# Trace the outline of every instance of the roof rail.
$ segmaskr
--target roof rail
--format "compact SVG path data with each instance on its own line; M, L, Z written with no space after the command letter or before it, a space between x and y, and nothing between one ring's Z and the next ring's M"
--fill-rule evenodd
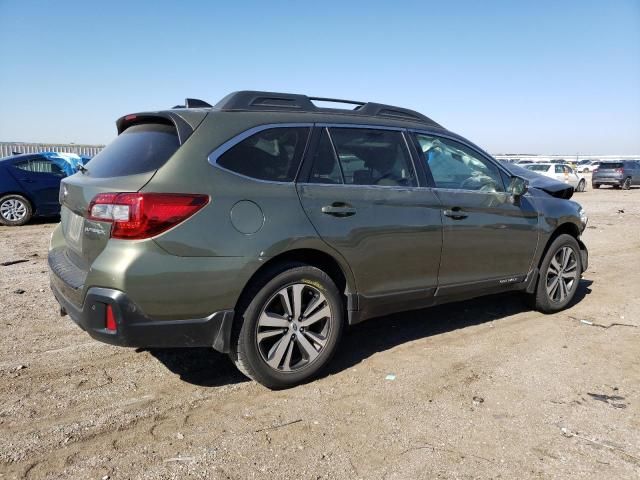
M428 117L416 111L394 106L375 103L319 97L309 97L305 95L296 94L256 91L237 91L226 96L212 108L223 111L281 111L318 112L335 113L389 118L428 124L432 126L440 127L441 126ZM353 110L338 108L321 108L316 106L313 101L331 102L345 104L351 104L356 106Z

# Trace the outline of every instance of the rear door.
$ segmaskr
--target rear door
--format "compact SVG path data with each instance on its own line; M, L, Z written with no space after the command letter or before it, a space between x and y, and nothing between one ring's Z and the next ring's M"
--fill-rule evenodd
M523 281L530 269L538 241L538 214L529 198L525 195L517 203L506 191L506 183L510 178L506 172L502 172L498 166L482 154L466 144L436 135L416 133L415 140L442 207L443 223L443 246L438 281L438 296Z
M49 159L44 157L36 156L29 159L14 162L10 172L20 185L30 196L36 204L37 213L42 214L56 214L59 210L58 195L60 182L66 175L60 167Z
M297 187L304 210L323 240L345 258L355 275L358 292L372 302L391 303L406 301L409 308L429 303L436 286L442 241L441 222L438 199L430 189L420 187L404 134L400 129L358 128L340 125L317 127Z

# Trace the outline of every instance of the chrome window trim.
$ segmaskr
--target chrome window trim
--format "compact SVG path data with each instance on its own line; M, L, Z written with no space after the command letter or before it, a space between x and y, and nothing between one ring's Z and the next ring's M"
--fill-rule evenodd
M291 181L284 181L266 180L248 176L228 169L218 164L218 159L229 150L244 140L259 132L270 129L279 128L314 128L313 122L304 122L302 123L286 123L268 124L256 126L244 131L228 140L212 151L208 156L208 163L217 168L224 171L239 177L258 182L280 185L290 185L295 183L295 178Z
M279 123L259 125L248 129L234 136L217 147L208 155L207 160L209 164L219 169L235 176L256 182L267 183L278 185L291 185L297 183L307 185L327 185L336 186L335 184L329 184L302 182L296 182L297 175L292 181L284 181L266 180L248 176L228 169L222 166L218 163L218 159L229 150L244 140L255 134L265 130L277 128L348 128L371 129L407 132L408 128L377 125L342 123L302 122L293 122L289 123ZM356 185L360 187L399 188L394 186L364 185ZM330 133L329 137L335 152L335 148ZM417 174L415 165L412 165L414 169L414 174ZM417 187L399 187L402 188L419 188ZM348 185L343 183L337 186L342 186ZM305 153L308 146L308 142L305 148Z

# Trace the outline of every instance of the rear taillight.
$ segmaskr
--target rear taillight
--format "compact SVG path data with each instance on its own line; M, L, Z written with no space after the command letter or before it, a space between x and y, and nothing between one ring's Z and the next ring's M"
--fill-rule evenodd
M622 175L623 171L623 168L616 168L615 171L617 173L621 173Z
M103 193L96 196L89 205L88 218L92 220L111 222L113 225L111 231L111 238L128 239L144 239L160 234L185 220L194 214L208 203L210 198L206 195L188 194L138 193Z
M109 303L106 307L106 311L105 326L106 330L110 331L111 332L115 332L117 329L117 325L115 319L115 317L112 306Z
M593 173L597 173L598 172L598 168L596 168L591 172Z

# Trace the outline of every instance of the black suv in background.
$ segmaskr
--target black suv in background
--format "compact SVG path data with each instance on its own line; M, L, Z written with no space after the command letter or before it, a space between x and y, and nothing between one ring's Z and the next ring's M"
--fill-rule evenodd
M592 180L592 187L596 189L603 185L610 185L616 188L630 189L634 185L640 185L640 161L636 160L626 160L624 161L607 161L603 162L593 171Z
M570 304L587 263L587 250L580 238L588 219L579 204L569 200L573 187L516 166L504 166L474 144L416 111L382 104L347 101L354 109L320 108L313 101L339 101L291 94L247 91L230 94L213 107L201 101L187 100L185 107L126 115L117 121L118 137L76 174L61 181L61 223L52 234L49 255L52 291L65 312L94 338L112 344L136 347L211 347L228 354L243 373L272 388L298 384L316 375L336 351L343 328L376 316L505 291L525 291L533 307L549 314Z

